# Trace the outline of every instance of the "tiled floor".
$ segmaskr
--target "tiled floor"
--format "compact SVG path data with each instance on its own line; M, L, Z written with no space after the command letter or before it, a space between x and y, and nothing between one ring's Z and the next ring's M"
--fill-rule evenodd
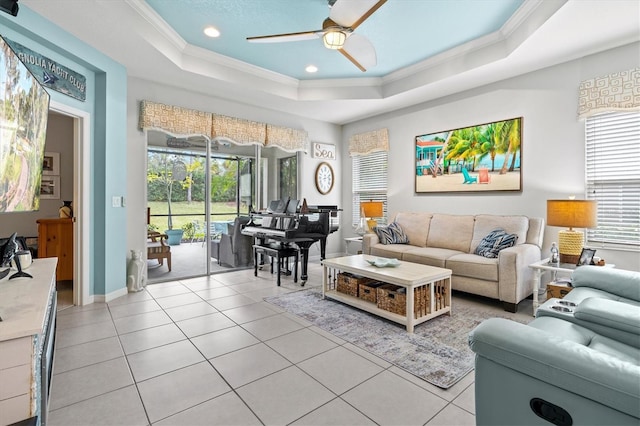
M274 277L265 271L255 278L252 270L146 286L145 291L128 295L109 303L69 308L59 312L54 375L50 402L49 421L50 425L284 425L288 424L305 425L470 425L475 424L473 372L446 391L440 389L264 301L264 297L300 289L290 278L283 279L283 287L277 288ZM321 269L318 264L310 264L308 286L321 283ZM500 311L500 306L488 303L486 308ZM529 307L522 307L520 315L527 315Z

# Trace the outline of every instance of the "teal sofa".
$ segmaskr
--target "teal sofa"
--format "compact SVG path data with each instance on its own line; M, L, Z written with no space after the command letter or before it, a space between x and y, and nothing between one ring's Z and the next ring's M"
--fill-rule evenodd
M480 324L469 336L470 347L476 354L475 389L477 425L573 425L640 425L640 273L595 267L580 267L573 275L574 289L563 299L550 299L537 310L535 319L527 325L500 318L492 318Z

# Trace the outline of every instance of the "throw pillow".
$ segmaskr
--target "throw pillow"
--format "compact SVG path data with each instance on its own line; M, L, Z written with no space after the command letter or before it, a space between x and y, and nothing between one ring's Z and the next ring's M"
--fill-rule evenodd
M500 251L503 249L514 246L518 238L516 234L509 234L502 229L495 229L482 239L475 251L475 254L489 258L497 258Z
M409 240L398 223L393 222L387 226L377 226L373 228L382 244L405 244L409 243Z

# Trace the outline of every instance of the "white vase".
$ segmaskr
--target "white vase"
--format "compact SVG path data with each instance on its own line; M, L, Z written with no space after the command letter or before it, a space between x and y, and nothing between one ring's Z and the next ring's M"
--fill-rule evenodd
M127 269L127 288L129 292L138 292L144 289L145 284L146 285L144 277L144 262L141 251L137 250L131 250L131 258L128 264Z

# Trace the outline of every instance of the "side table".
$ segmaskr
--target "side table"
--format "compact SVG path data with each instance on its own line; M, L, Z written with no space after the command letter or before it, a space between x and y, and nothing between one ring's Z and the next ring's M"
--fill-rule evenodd
M363 238L361 237L346 237L348 238L344 238L346 246L346 253L347 255L352 254L362 254L362 244ZM356 253L351 253L350 251L350 247L352 247L352 245Z
M535 316L536 311L540 304L538 295L541 283L542 275L543 271L552 271L552 281L556 281L558 273L568 274L569 275L573 273L578 266L573 264L562 263L557 266L555 266L549 263L550 258L545 258L528 266L534 270L534 280L533 303L533 315ZM607 267L614 268L615 264L607 264L602 267Z

